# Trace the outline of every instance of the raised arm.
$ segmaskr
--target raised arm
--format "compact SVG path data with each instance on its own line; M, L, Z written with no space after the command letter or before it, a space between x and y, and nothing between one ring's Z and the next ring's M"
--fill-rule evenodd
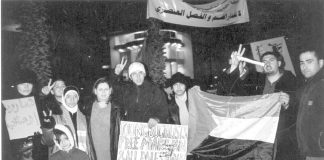
M116 65L115 70L114 74L115 73L117 75L119 75L123 70L127 63L127 57L125 56L123 56L121 62L120 63Z
M239 65L241 61L240 58L237 57L242 57L245 51L245 48L242 49L242 43L241 45L240 43L239 48L237 51L233 51L231 55L230 63L231 67L230 68L229 73L233 72Z
M49 79L48 85L43 87L41 90L44 95L48 95L52 89L54 87L55 83L51 84L52 83L52 79Z
M55 144L53 140L54 135L53 130L53 129L55 125L55 121L52 115L52 111L50 110L48 114L44 111L43 110L43 115L44 117L42 123L42 132L43 132L41 140L42 144L49 146L51 146Z

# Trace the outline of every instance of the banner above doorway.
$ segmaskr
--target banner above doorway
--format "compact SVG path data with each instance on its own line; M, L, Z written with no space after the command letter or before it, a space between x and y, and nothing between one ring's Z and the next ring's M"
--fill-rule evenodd
M217 0L213 2L207 4L195 5L191 5L187 3L183 2L179 0L148 0L147 11L147 18L151 18L150 17L162 20L164 22L190 26L211 28L216 27L221 27L236 24L242 23L249 22L249 18L246 0Z

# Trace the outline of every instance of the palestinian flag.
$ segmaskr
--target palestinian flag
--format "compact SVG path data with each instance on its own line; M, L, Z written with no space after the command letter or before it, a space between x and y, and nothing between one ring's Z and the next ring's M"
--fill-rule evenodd
M219 96L201 91L199 87L194 87L188 92L190 118L189 123L188 152L190 152L201 157L208 157L211 159L224 159L228 160L235 159L272 159L273 147L275 139L279 118L280 108L279 97L278 93L254 96L241 96L237 97L225 96Z

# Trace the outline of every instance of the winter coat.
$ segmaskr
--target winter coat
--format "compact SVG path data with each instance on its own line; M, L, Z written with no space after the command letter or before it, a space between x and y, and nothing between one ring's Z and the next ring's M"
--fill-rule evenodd
M84 152L76 148L71 149L69 152L61 151L63 150L58 151L52 155L49 159L50 160L89 160L89 156Z
M162 90L152 83L146 80L145 79L141 86L138 86L133 83L119 84L119 89L121 93L117 95L119 97L116 97L118 104L122 105L125 111L125 116L124 120L128 121L141 122L147 122L151 118L159 119L160 123L166 123L168 115L168 108L167 99L165 94Z
M174 95L173 94L171 101L170 99L169 108L169 117L167 123L174 124L179 124L180 126L180 122L179 107L177 103L176 103ZM189 106L188 99L186 101L187 110Z
M5 109L2 105L1 108L2 106L1 111L1 119L2 123L1 127L2 131L2 137L1 135L2 141L2 159L10 160L14 160L13 155L13 154L10 142L9 135L6 124L5 123Z
M117 159L118 142L119 136L119 131L121 116L121 108L115 104L113 101L111 105L110 125L110 143L111 159ZM89 101L85 106L85 113L88 126L89 140L92 147L93 145L93 155L96 160L96 157L94 145L94 144L91 131L91 118L92 108L94 101Z
M44 110L48 112L50 110L51 110L53 114L58 114L58 115L62 114L62 111L60 105L61 107L61 102L57 101L53 95L48 95L44 97L41 101L41 105L43 109Z
M49 160L89 160L89 156L83 151L82 151L79 149L75 148L75 144L76 144L74 139L72 135L73 135L72 132L68 126L60 125L55 126L55 129L62 131L66 136L70 142L71 148L69 151L66 151L60 150L56 152L50 156ZM61 148L60 147L58 143L54 144L59 147L57 148ZM55 137L58 138L60 137Z
M316 157L324 157L324 69L321 69L315 76L307 80L304 86L298 91L299 105L299 110L297 118L297 133L298 145L301 151L305 156Z
M69 126L72 130L73 134L76 138L78 141L76 148L77 148L86 152L90 158L92 160L93 160L93 157L92 146L90 145L87 127L86 116L78 109L77 113L76 111L77 117L77 133L75 133L75 129L70 114L65 108L62 104L61 107L62 113L61 115L57 114L53 114L53 118L55 119L56 124L61 124ZM49 156L50 156L59 150L58 149L54 144L53 138L54 134L53 133L53 129L42 128L43 133L42 138L42 143L48 146L49 148Z
M42 145L41 142L41 137L39 134L35 134L35 135L23 138L11 140L9 140L9 137L7 127L3 133L5 140L4 138L3 141L6 142L11 142L4 148L9 148L4 150L4 153L8 152L9 155L10 151L13 155L13 157L17 157L22 156L21 150L26 150L26 145L24 145L24 144L32 142L32 156L34 160L43 160L43 159L48 157L47 150L47 146ZM33 86L33 90L30 95L26 96L19 94L16 87L8 89L5 97L1 97L4 99L14 99L30 97L34 97L35 102L36 104L36 108L39 116L40 122L43 116L41 113L42 113L42 108L40 104L39 105L40 99L38 95L37 96L37 91L35 90L36 86ZM2 117L5 117L5 108L2 106L4 110L2 111L4 116ZM5 121L2 122L4 123L3 127L6 127Z

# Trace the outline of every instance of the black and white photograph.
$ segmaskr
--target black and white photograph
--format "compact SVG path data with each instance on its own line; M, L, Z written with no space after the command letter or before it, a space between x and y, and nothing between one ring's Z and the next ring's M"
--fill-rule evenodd
M324 0L319 0L1 0L1 135L1 160L7 160L324 160Z

